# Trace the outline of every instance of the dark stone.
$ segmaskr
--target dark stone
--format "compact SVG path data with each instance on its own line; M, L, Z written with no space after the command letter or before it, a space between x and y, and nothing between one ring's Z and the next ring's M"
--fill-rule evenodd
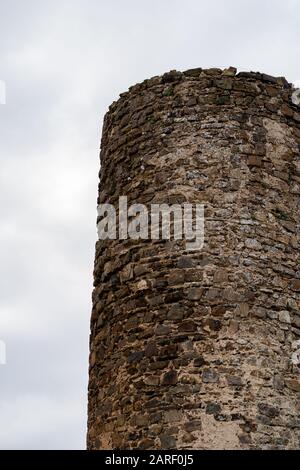
M180 80L182 76L181 72L175 71L177 70L172 70L172 71L165 73L162 77L162 83L169 83L176 82Z
M235 76L238 78L255 79L259 79L261 74L257 72L240 72Z
M293 279L290 284L291 284L291 289L297 292L300 292L300 279Z
M217 300L221 299L222 292L221 289L213 288L214 287L208 289L210 290L207 291L205 296L207 300L212 300L219 299Z
M213 76L220 75L222 72L223 71L219 68L214 67L214 68L205 69L202 71L206 74L204 75Z
M261 79L265 82L276 84L278 83L278 78L273 76L271 76L267 74L261 74Z
M145 427L148 423L148 416L146 415L135 415L132 419L132 424L137 426L140 427Z
M197 326L194 322L190 321L185 321L178 327L178 331L181 332L192 332L197 330Z
M167 317L169 319L177 320L181 320L184 316L186 312L186 308L183 306L179 304L175 304L171 306L168 312Z
M226 378L229 385L238 387L242 386L242 382L241 377L237 376L232 376L228 375Z
M261 307L256 307L253 311L252 313L255 317L263 319L267 317L267 310L265 308Z
M147 438L139 442L137 448L143 450L149 449L153 449L154 447L154 440Z
M175 370L171 370L169 371L163 375L162 380L162 385L175 385L177 384L178 378L177 371Z
M156 356L158 353L157 347L155 343L151 342L149 342L146 346L144 351L145 355L145 356L149 358L149 357Z
M203 288L193 287L188 290L187 295L188 299L193 300L200 300L203 294Z
M112 410L112 404L110 400L108 400L99 404L97 412L98 415L102 417L108 416L111 414Z
M271 426L272 424L272 418L269 417L265 415L257 415L257 417L256 418L259 423L264 425L267 426Z
M234 421L242 420L243 418L243 416L239 413L233 413L231 416L231 420Z
M285 381L285 385L290 389L296 392L300 392L300 381L296 379L286 379Z
M170 285L184 284L184 271L180 270L176 270L172 272L171 272L169 276L168 283Z
M214 414L219 414L221 411L221 406L219 404L215 403L208 403L206 407L206 413L209 414L216 415Z
M149 368L152 370L156 370L165 369L168 365L168 361L166 360L157 360L155 361L150 363Z
M161 405L161 401L156 398L154 398L150 399L151 400L145 402L144 407L147 408L152 409L157 407Z
M144 354L143 351L137 351L130 354L127 359L129 363L132 363L140 361L143 357Z
M201 367L205 365L206 363L206 362L202 356L200 356L194 359L194 366L197 367Z
M158 412L159 413L154 413L149 415L149 421L152 425L153 424L161 422L162 418L162 414Z
M165 346L164 346L161 351L160 356L164 359L171 359L178 356L178 348L177 344L170 344Z
M249 166L260 167L262 166L262 158L258 156L254 155L250 155L248 159L248 164Z
M291 84L287 81L285 77L277 77L277 83L283 87L283 88L287 89L291 87Z
M217 373L215 371L211 369L208 369L202 372L202 381L205 383L216 383L219 381L219 377Z
M274 407L268 404L264 403L260 403L259 405L258 403L258 409L261 414L271 418L275 418L275 417L279 416L279 410Z
M195 77L199 77L201 72L202 72L202 68L196 68L192 69L189 69L183 72L184 75L187 76Z
M177 302L183 299L183 295L182 291L176 291L174 292L168 292L165 297L165 303L170 303Z
M162 450L163 449L171 449L176 448L176 440L172 435L166 434L160 434L159 438L160 440Z
M163 325L158 325L155 331L155 334L160 336L161 335L167 335L171 332L171 328L169 326Z
M248 434L242 434L238 436L239 438L239 442L240 440L241 444L251 444L252 442L251 436Z
M217 316L222 316L224 315L226 311L226 307L225 307L221 305L219 306L213 307L212 310L212 315Z
M223 96L217 97L216 102L217 105L225 105L230 103L230 97L229 95L225 95Z
M182 257L178 259L177 266L179 268L190 268L194 267L194 260L192 258L188 257Z
M217 331L221 330L222 326L222 324L220 320L210 319L208 321L209 328L213 331Z
M233 89L232 88L233 81L232 78L228 78L221 77L223 78L219 78L214 81L216 86L222 89L229 90Z
M154 296L149 298L147 297L148 302L150 306L158 306L164 303L164 297L161 293L161 295Z
M128 435L128 439L134 441L138 439L139 438L139 434L136 432L130 432Z
M281 111L285 116L289 117L293 117L294 112L292 108L285 104L283 104L281 108Z
M185 423L184 422L184 427L186 431L191 432L198 430L200 430L202 428L202 424L200 420L192 420Z
M273 379L273 384L275 389L279 390L283 390L285 385L283 378L279 375L275 375Z

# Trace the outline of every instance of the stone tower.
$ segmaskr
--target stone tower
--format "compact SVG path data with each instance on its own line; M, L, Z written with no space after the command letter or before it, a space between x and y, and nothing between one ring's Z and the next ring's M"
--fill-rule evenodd
M188 252L183 240L101 240L96 243L91 339L88 423L88 449L294 449L300 446L299 393L300 322L299 213L300 191L300 122L299 93L284 79L257 73L236 73L235 68L199 70L173 71L134 86L111 105L104 119L98 204L108 202L117 208L119 196L128 196L128 204L178 203L203 203L205 207L205 241L202 250Z

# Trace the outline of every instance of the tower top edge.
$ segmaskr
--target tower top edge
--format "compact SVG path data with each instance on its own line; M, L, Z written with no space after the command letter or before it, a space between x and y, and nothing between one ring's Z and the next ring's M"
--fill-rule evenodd
M128 98L133 94L142 92L158 85L169 84L176 84L182 81L194 81L196 82L205 79L222 79L231 77L231 79L261 82L267 85L272 85L281 89L292 91L296 89L295 85L291 83L283 76L276 77L265 73L249 71L238 71L236 67L231 66L225 69L217 68L203 68L199 67L185 70L186 71L171 70L161 75L159 75L148 78L129 87L127 91L120 93L119 98L108 107L111 112L119 101Z

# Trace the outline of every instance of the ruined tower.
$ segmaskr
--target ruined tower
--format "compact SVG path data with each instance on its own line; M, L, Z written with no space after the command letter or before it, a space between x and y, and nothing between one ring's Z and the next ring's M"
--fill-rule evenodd
M205 207L205 241L202 250L187 251L184 240L99 240L96 245L91 340L88 424L88 449L294 449L300 446L299 393L300 322L299 213L300 183L300 120L299 95L286 80L258 73L237 73L234 68L201 70L173 71L134 86L111 105L104 121L101 149L101 165L98 203L109 202L117 208L119 196L128 196L128 204L178 203L203 203Z

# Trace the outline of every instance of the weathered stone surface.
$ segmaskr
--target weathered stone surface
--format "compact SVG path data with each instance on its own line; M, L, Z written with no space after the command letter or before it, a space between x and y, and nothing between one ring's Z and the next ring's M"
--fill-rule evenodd
M146 357L150 357L155 356L158 354L158 349L156 343L152 342L150 342L145 346L145 350L144 352Z
M221 406L219 404L215 403L209 403L206 407L206 413L209 414L214 414L212 415L219 414L221 411Z
M290 315L288 311L280 311L279 313L279 317L278 317L280 322L290 324L291 322L291 320Z
M172 370L165 373L162 378L162 385L176 385L176 384L178 380L177 372L176 370Z
M205 242L202 250L187 252L184 240L101 240L96 243L93 302L91 321L88 426L88 449L298 449L300 445L299 369L300 365L300 281L299 261L300 245L300 154L299 91L292 88L285 79L253 72L237 73L235 68L206 70L199 68L182 72L173 71L134 86L111 105L104 119L101 147L101 165L98 203L110 201L117 209L119 196L128 195L128 204L139 204L199 202L205 204Z
M287 387L296 392L300 392L300 381L296 379L286 379L286 381L285 382Z
M241 377L235 376L227 376L226 378L229 385L238 387L242 386L242 381Z
M215 383L219 381L219 377L217 373L213 370L209 369L208 370L204 370L202 374L202 381L205 383Z
M235 76L237 72L237 69L234 67L230 67L228 68L224 70L223 69L222 75L225 76Z
M176 440L173 436L166 434L161 434L159 437L162 450L163 449L172 449L176 448Z
M127 360L128 360L129 364L130 363L136 362L141 360L143 356L144 355L142 351L136 351L138 352L133 352L129 355Z
M291 282L291 289L295 291L300 292L300 279L293 279Z
M188 292L187 296L189 300L200 300L203 294L203 288L190 288L188 291Z
M182 269L183 268L191 268L193 267L195 263L193 259L193 258L185 256L186 257L181 257L179 258L177 263L177 267Z
M191 432L196 431L202 428L202 424L200 420L192 420L185 423L184 422L184 427L186 431Z
M228 275L227 271L220 269L221 270L217 270L214 275L214 283L218 284L219 283L223 283L228 281Z

